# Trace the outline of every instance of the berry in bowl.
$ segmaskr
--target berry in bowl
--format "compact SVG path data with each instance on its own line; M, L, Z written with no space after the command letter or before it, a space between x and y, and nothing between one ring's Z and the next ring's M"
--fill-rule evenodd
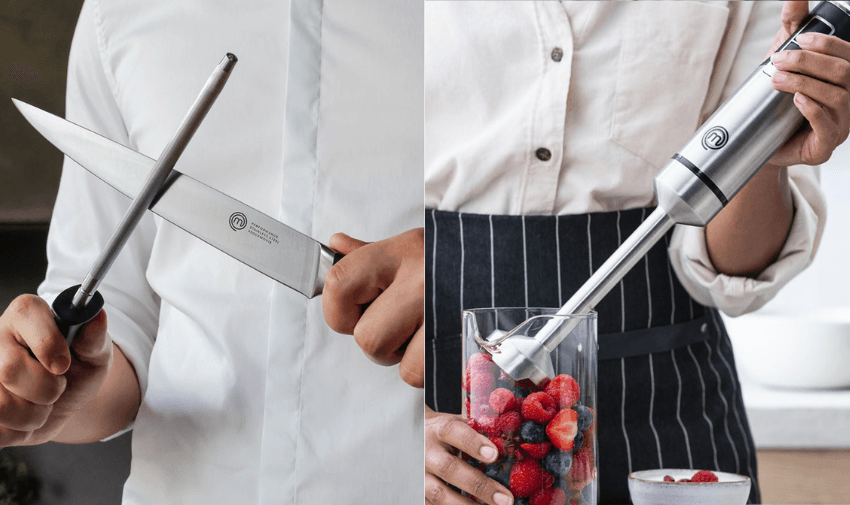
M751 483L749 478L741 475L717 471L678 469L657 469L634 472L630 474L628 483L631 499L634 505L745 505L750 492Z

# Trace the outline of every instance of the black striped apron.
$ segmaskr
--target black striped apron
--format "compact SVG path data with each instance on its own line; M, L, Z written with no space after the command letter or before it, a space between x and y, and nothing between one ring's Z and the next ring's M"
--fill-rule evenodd
M730 341L717 311L693 301L672 271L667 254L669 235L649 252L597 306L599 352L598 375L598 419L600 503L629 504L627 474L633 471L658 468L686 468L720 470L749 476L754 482L748 503L760 503L755 451L742 399ZM437 412L461 413L461 310L469 308L500 307L560 307L637 227L652 209L635 209L622 211L562 216L508 216L471 214L426 210L426 403Z

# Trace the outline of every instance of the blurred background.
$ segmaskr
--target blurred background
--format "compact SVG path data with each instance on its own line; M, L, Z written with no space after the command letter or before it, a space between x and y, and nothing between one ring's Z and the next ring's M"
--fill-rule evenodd
M20 293L34 293L44 274L46 266L45 243L48 225L61 171L62 154L39 135L18 113L9 99L13 97L64 117L64 94L69 48L82 0L2 0L0 4L0 311ZM47 444L36 447L3 449L0 453L0 505L26 504L59 505L81 504L102 505L120 504L123 484L129 474L130 462L130 434L109 441L83 445Z

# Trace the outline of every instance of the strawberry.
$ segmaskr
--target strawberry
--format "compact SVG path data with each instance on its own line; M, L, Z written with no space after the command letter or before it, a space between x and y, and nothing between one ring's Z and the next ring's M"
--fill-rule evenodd
M581 491L596 475L596 471L593 452L589 449L581 449L573 454L573 460L571 468L566 477L568 484L569 490Z
M475 418L469 418L467 421L467 425L479 432L481 431L481 430L477 421Z
M504 458L507 454L507 449L505 440L501 438L489 437L490 441L496 446L498 453L498 458Z
M575 411L571 409L564 409L559 412L546 427L546 432L555 447L563 451L569 451L573 449L575 436L578 431L577 424L577 415Z
M563 409L572 407L578 402L580 395L580 389L578 383L570 376L565 374L561 374L552 379L545 387L544 391L554 399L558 408Z
M528 497L542 486L543 482L543 472L538 462L532 459L526 459L524 460L515 462L511 470L509 484L509 488L512 494L516 497Z
M502 435L509 437L518 432L522 423L522 418L518 412L514 411L510 411L498 416L496 423Z
M523 379L516 382L516 387L525 389L530 392L538 392L543 391L544 386L548 383L549 379L545 378L543 385L539 386L529 379Z
M688 483L693 481L684 478L677 481L675 482L680 483Z
M692 482L718 482L718 478L717 475L710 471L704 470L700 470L689 480Z
M529 395L522 403L522 416L526 419L544 424L550 421L557 413L553 398L544 392L537 392Z
M666 475L665 475L663 479L664 482L675 482L675 480L672 476Z
M532 495L530 501L530 505L564 505L566 502L566 495L563 489L551 487L549 488L539 490Z
M489 397L489 404L496 413L499 414L518 409L517 401L513 393L504 388L498 388L491 393Z
M523 451L531 457L538 460L544 457L548 453L551 446L550 442L544 442L540 443L524 443L520 445Z

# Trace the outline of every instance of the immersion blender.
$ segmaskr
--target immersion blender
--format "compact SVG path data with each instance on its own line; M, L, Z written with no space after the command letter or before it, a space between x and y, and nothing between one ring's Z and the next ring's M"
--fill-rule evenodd
M776 69L768 57L696 132L680 151L676 153L654 180L655 192L658 206L567 302L556 314L563 316L588 313L624 276L676 223L695 226L705 226L784 144L807 123L793 102L793 94L776 90L771 83ZM496 364L515 380L530 379L538 384L554 375L550 354L575 326L578 319L564 321L564 317L551 319L532 337L523 335L523 324L506 334L490 336L488 340L480 342L490 351ZM800 33L813 32L833 35L850 42L850 1L823 1L814 8L793 35L781 45L777 51L801 49L794 40Z

